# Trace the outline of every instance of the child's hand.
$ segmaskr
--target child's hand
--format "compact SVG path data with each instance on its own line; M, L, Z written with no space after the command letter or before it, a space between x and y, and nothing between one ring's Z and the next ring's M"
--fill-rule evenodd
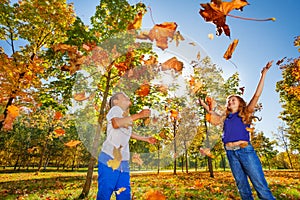
M140 118L144 118L149 117L151 113L150 109L145 109L143 110L139 113L140 117Z
M147 140L147 142L151 144L155 144L157 141L157 139L153 137L148 137Z

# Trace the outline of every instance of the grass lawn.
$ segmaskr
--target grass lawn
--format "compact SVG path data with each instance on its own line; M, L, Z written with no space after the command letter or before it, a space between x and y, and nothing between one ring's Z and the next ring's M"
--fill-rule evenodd
M178 199L186 200L191 199L200 200L204 199L229 200L229 199L236 200L239 198L234 181L230 171L223 172L219 171L214 173L215 178L210 178L208 172L199 171L201 172L191 172L187 174L179 172L174 176L171 172L151 173L132 172L131 177L133 200L151 199L156 200L164 196L168 199ZM0 173L0 199L14 200L16 199L23 200L38 200L42 199L46 200L77 199L81 192L85 180L86 172L54 172L41 172L37 174L34 172ZM266 177L274 196L278 199L286 200L289 199L293 200L300 199L300 172L292 171L265 171ZM97 173L95 170L91 190L88 199L95 199L97 190ZM255 191L254 196L257 198Z

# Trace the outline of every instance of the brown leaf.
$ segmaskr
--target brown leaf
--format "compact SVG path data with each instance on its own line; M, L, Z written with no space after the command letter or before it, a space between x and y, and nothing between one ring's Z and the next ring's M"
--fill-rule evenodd
M235 39L228 47L223 57L227 60L229 60L231 58L234 51L237 45L239 40L237 39Z
M74 94L74 99L77 101L83 101L88 99L90 98L85 96L85 92L81 92L81 93Z
M174 22L165 22L161 24L156 24L150 31L148 35L149 39L152 41L156 40L156 46L162 49L163 50L167 48L168 48L168 38L173 38L174 36L175 31L177 27L177 24Z
M81 143L81 141L76 140L72 140L68 142L63 145L70 147L74 147Z
M244 6L248 5L248 2L245 0L232 0L231 2L227 2L212 0L211 3L201 4L199 5L201 5L203 9L200 9L199 14L203 17L205 21L214 23L216 25L217 31L217 35L221 35L224 31L225 35L230 37L230 31L229 27L226 23L226 17L229 12L235 9L238 10L242 10Z
M138 96L143 97L147 96L150 92L150 85L147 83L143 84L142 84L138 90L136 92Z
M168 60L161 64L162 68L163 71L173 69L177 72L181 72L183 68L183 62L182 62L178 60L177 59L176 57L172 57L172 58Z
M174 39L176 43L176 46L178 46L180 41L184 41L184 37L181 35L180 31L176 31L176 32L173 37L173 41Z

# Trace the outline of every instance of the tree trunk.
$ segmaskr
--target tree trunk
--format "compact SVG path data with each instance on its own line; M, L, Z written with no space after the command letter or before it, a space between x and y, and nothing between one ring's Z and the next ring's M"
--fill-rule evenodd
M98 120L98 125L96 133L94 138L93 145L93 151L97 151L99 145L102 127L104 122L105 116L105 110L107 102L107 100L110 88L111 75L111 71L109 71L107 77L105 85L106 83L106 85L100 109ZM96 154L96 152L91 153L91 157L89 162L87 174L85 183L83 187L83 189L79 197L79 199L83 199L87 197L89 193L93 175L94 167L95 164L97 160L92 156ZM113 63L110 64L113 65ZM110 68L112 67L107 67Z
M43 159L43 158L45 155L47 147L48 141L48 140L47 138L43 147L42 152L40 159L39 164L37 171L40 171L42 167Z
M178 174L176 172L177 165L176 160L177 153L176 138L176 125L177 121L175 119L173 125L173 130L174 144L174 169L173 173L174 175Z

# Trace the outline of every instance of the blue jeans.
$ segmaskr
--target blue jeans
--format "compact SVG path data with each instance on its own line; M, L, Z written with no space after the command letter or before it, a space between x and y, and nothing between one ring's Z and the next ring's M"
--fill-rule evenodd
M240 195L243 200L253 200L251 188L248 180L248 176L257 193L259 198L265 200L271 200L275 199L271 192L269 188L266 180L264 174L260 161L252 145L250 143L247 147L236 150L226 150L227 157L230 165L231 170L236 182Z
M107 166L107 161L112 159L110 156L104 153L101 153L98 160L98 187L97 200L110 200L111 198L112 193L115 192L116 198L116 200L130 200L131 198L130 176L129 169L129 165L128 161L122 161L120 166L118 169L114 170L110 167ZM126 190L120 191L121 188ZM119 191L119 193L116 192Z

